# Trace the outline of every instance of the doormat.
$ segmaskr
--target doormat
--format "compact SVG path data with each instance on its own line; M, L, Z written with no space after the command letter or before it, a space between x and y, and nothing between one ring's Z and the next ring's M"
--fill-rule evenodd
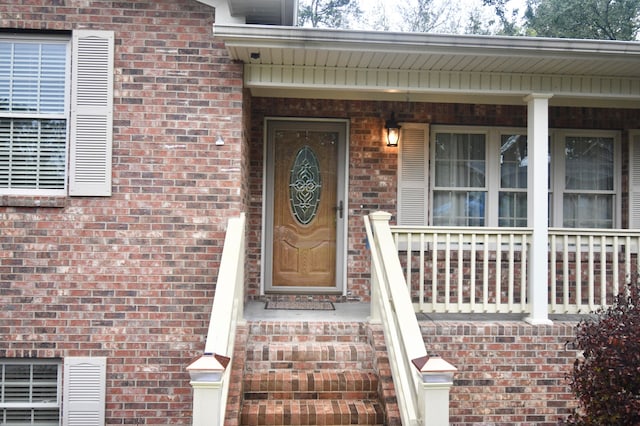
M324 311L329 310L335 310L333 303L328 301L267 301L264 309L275 310L320 310Z

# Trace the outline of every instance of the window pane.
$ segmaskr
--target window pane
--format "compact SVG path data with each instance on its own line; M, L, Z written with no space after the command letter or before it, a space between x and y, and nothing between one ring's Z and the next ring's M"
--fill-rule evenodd
M66 161L66 120L20 119L0 119L0 188L64 189Z
M434 200L433 224L439 226L484 226L484 217L486 193L475 191L434 191Z
M485 135L479 134L459 134L437 133L436 137L435 154L435 187L485 188L486 165L485 156Z
M591 137L567 137L565 146L566 166L566 189L571 190L614 190L614 143L613 138Z
M499 195L499 226L520 227L527 226L527 194L524 192L501 192Z
M58 426L60 418L59 395L59 375L60 367L58 363L18 362L11 360L0 360L0 411L0 425L45 425Z
M49 113L64 114L66 73L66 45L62 43L24 43L0 41L0 97L1 101L0 110L15 112Z
M527 188L527 167L528 163L527 152L527 135L502 135L501 141L500 158L501 169L500 167L501 188Z
M564 226L575 228L613 228L613 195L587 194L565 194L563 199L564 219Z

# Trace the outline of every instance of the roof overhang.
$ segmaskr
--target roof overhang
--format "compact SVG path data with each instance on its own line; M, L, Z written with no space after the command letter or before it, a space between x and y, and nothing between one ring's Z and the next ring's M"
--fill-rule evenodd
M297 0L197 0L200 2L216 8L216 23L235 24L254 24L269 25L288 26L295 25L297 18Z
M256 96L278 96L316 98L499 103L504 104L524 104L523 98L532 93L552 94L550 104L557 105L640 107L640 43L632 42L512 37L379 32L216 24L213 35L224 42L232 59L245 63L245 85Z

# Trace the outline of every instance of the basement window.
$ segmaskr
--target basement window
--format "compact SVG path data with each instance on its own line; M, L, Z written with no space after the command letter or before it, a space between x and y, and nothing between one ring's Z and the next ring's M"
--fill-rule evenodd
M59 426L60 422L60 410L62 375L61 376L62 363L55 361L44 361L30 360L26 361L13 359L0 359L0 424L8 426L21 425Z

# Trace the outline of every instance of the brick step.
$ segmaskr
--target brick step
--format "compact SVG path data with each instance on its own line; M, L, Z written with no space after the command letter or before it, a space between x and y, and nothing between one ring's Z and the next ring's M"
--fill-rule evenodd
M249 341L254 342L355 342L368 342L366 324L362 323L340 322L284 322L262 321L249 324Z
M378 376L372 371L334 371L310 372L279 370L277 371L269 371L246 373L244 379L244 400L289 399L344 399L365 400L378 398Z
M253 342L247 344L246 353L246 371L282 369L299 370L319 370L323 369L340 370L373 370L373 349L369 343L352 342L340 343L334 342L321 344L313 342L296 343L268 342L257 343Z
M241 417L241 424L245 426L264 425L384 425L384 415L379 401L363 400L248 400L244 402Z

